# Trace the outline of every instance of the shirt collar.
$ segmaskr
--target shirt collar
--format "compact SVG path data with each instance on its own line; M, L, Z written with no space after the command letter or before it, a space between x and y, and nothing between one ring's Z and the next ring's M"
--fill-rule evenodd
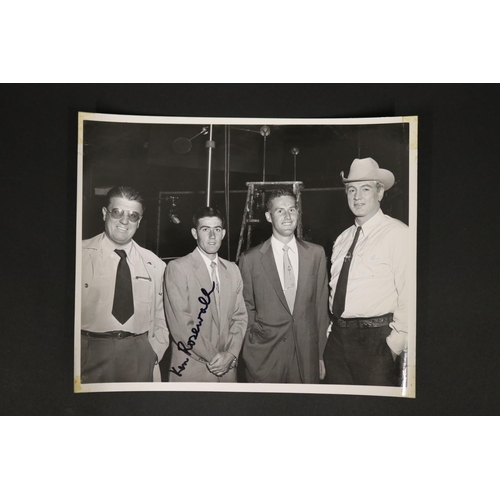
M204 261L207 267L209 268L211 267L211 263L214 262L218 265L217 266L218 268L219 264L218 254L215 255L215 259L213 260L209 259L200 249L197 245L197 249Z
M103 235L104 235L101 247L101 252L103 260L107 259L114 251L117 247L109 238L104 231ZM133 241L130 241L124 248L120 248L126 251L128 257L130 258L133 245Z
M283 251L284 244L277 239L273 234L271 237L271 243L274 251L281 252ZM287 243L287 245L292 252L296 253L297 251L297 244L295 236L293 235L291 241Z
M363 235L366 236L377 226L384 217L384 215L381 209L379 209L376 213L376 214L363 224L361 226ZM356 221L355 224L355 228L359 227L359 223L358 225Z

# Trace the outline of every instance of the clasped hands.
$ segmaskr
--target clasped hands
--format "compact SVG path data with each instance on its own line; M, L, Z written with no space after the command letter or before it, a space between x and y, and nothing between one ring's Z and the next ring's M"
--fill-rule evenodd
M224 375L231 369L236 365L236 359L234 355L226 351L227 352L217 353L207 365L206 364L207 368L210 372L218 377L220 377Z

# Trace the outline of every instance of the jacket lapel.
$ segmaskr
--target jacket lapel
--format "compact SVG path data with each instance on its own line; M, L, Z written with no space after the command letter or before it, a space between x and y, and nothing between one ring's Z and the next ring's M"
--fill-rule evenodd
M308 247L306 243L301 240L296 239L297 243L299 262L299 274L297 284L297 289L295 301L296 305L303 303L304 299L301 297L304 295L307 283L308 278L311 274L312 263L310 258L309 260L307 251Z
M151 286L149 287L150 293L149 297L152 304L155 304L156 288L156 284L154 272L155 266L151 261L147 260L147 255L143 255L143 250L133 239L132 244L133 246L140 256L141 269L136 269L140 274L138 275L145 278L148 277L150 281ZM153 335L156 311L155 307L150 307L150 321L149 336ZM162 294L162 290L158 293Z
M200 293L202 287L208 292L212 291L213 284L204 261L203 260L197 249L195 249L191 255L193 259L193 265L195 269L195 275L200 285ZM217 309L213 292L210 296L211 303L207 311L208 312L209 310L212 317L218 328L219 327L219 323L217 315L212 313ZM200 308L202 305L200 302Z
M260 251L262 255L261 260L262 265L266 272L266 274L274 289L278 297L288 312L290 312L282 287L276 265L274 257L270 238L262 245Z
M220 289L220 312L221 318L220 317L221 327L225 319L228 315L228 309L230 300L231 286L231 279L227 267L219 257L219 267Z
M132 241L132 245L134 249L141 258L137 260L141 262L140 263L135 270L138 276L144 277L144 278L148 277L152 282L152 270L154 266L151 262L146 259L141 250L142 250L140 246L135 243L135 241Z

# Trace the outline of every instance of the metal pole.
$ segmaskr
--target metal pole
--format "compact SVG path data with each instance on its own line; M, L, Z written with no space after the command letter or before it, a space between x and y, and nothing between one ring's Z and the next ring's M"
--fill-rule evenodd
M266 137L264 134L263 147L263 171L262 182L265 182L266 178Z
M266 176L266 152L267 136L270 135L270 128L265 125L260 128L260 133L263 137L263 173L262 182L265 182ZM266 205L265 204L265 191L262 191L261 196L262 202L262 206Z
M225 176L225 192L226 202L225 204L226 214L227 250L228 260L231 260L230 251L231 251L230 240L230 147L231 143L230 134L230 126L225 125L225 148L226 152L225 159L225 170L226 168Z
M299 150L297 147L293 147L295 148L292 148L291 152L294 158L294 176L293 180L295 181L297 180L296 171L297 173L296 164L296 160L298 153L299 155Z
M159 257L160 238L160 230L161 210L162 194L160 190L159 194L158 203L157 228L156 241L156 255L158 255Z
M206 206L210 206L211 194L211 170L212 150L215 146L215 142L212 139L213 125L211 124L210 126L209 139L206 143L206 147L208 148L208 164L207 179L206 202Z
M259 133L263 136L264 140L263 145L263 175L262 182L265 182L266 172L266 164L265 166L266 158L266 139L270 134L270 128L265 125L261 127Z

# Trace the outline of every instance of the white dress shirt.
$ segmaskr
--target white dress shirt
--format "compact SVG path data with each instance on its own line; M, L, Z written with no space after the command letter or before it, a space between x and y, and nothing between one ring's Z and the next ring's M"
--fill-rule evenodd
M342 318L374 317L393 312L394 318L390 325L392 332L387 341L390 348L398 354L404 349L407 339L407 299L406 280L408 248L408 226L398 220L385 215L380 209L375 215L362 225L360 235L354 251L349 273L345 308ZM329 306L331 312L333 300L338 279L346 253L351 245L358 225L354 224L337 238L333 248L332 257Z
M220 289L220 280L219 265L219 261L218 256L219 255L215 254L215 259L211 260L197 247L198 252L199 252L203 259L207 268L210 279L211 279L212 275L212 270L211 263L214 262L216 263L216 273L219 284L219 291Z
M273 236L271 238L271 244L275 261L277 268L282 288L284 291L284 276L283 269L284 249L283 251L284 244L277 239ZM292 266L295 279L295 283L297 288L298 278L299 264L297 243L294 235L291 241L286 245L290 248L288 254Z

